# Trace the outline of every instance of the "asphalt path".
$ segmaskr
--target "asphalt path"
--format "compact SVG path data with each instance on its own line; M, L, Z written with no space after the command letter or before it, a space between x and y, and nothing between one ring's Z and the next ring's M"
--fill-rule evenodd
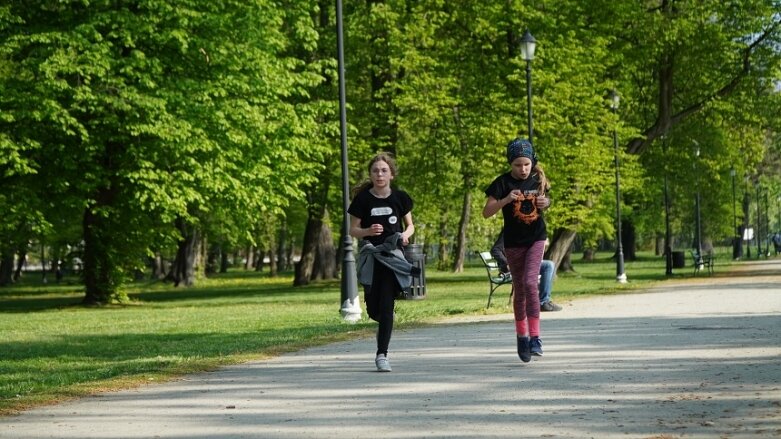
M511 315L451 319L429 327L395 332L391 345L392 373L376 373L373 362L374 340L370 337L313 348L267 360L238 365L161 384L103 394L0 418L0 438L520 438L750 438L781 437L781 259L741 263L739 272L666 283L645 292L580 299L564 304L564 311L543 314L542 333L545 355L523 364L517 357Z

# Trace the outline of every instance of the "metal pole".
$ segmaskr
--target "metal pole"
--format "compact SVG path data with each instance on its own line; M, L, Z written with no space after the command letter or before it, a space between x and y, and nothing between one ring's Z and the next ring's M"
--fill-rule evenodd
M749 180L747 175L745 179L744 197L743 204L743 208L745 216L744 222L745 224L744 230L746 231L746 251L747 259L751 259L751 239L748 234L748 232L750 229L750 201Z
M527 59L526 64L526 72L527 94L527 107L528 129L528 139L534 146L533 137L533 124L532 101L532 96L531 73L531 61Z
M695 180L696 191L695 196L695 247L698 259L697 263L702 265L703 256L702 255L701 226L700 203L699 177L698 168L698 163L700 152L699 144L694 140L695 148L695 152L694 159L692 163Z
M758 259L762 256L761 249L761 238L760 240L761 232L761 208L760 187L759 182L757 182L756 189L756 193L757 217L756 221L757 223L755 235L757 246L757 257Z
M733 201L732 205L733 215L733 260L739 260L742 256L742 240L740 231L737 226L736 207L736 185L735 180L736 172L733 166L730 171L732 187L732 195Z
M768 188L765 191L765 239L766 243L765 250L765 256L768 257L770 256L770 248L769 250L770 242L770 224L769 209L769 205Z
M616 267L616 280L620 283L627 283L627 278L624 267L624 259L622 241L621 223L620 194L620 163L619 158L617 132L614 127L613 134L613 139L615 166L616 194L616 240L617 244ZM618 108L612 107L613 114L616 114Z
M344 60L343 24L342 13L342 0L336 0L337 49L338 53L338 72L340 116L341 148L342 175L343 219L342 231L344 256L342 267L340 312L344 321L351 322L357 322L361 317L361 308L359 303L356 270L356 263L353 251L353 240L349 233L350 221L347 211L349 207L349 187L347 141L346 94Z
M668 185L668 179L666 161L664 165L664 196L665 218L665 257L666 261L665 268L666 266L665 274L670 277L673 274L672 269L671 233L670 226L670 205ZM662 141L663 151L666 155L666 140L664 137Z
M781 196L777 196L777 210L778 216L777 229L776 227L777 232L781 232Z
M700 193L698 188L695 198L696 216L695 220L696 222L696 249L699 256L700 260L702 260L702 254L701 231L701 225L700 202Z

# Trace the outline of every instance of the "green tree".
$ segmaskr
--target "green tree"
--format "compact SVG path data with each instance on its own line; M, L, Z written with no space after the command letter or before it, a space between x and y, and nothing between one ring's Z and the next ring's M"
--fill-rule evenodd
M11 2L6 11L0 55L10 65L5 100L21 133L14 142L18 151L25 145L41 145L43 155L57 157L59 168L49 174L74 195L67 199L83 207L85 303L102 303L125 300L120 287L129 272L147 255L151 244L165 236L179 236L179 249L192 247L184 230L197 232L209 218L218 220L229 213L240 231L258 215L274 214L301 193L297 187L311 178L301 170L306 134L313 126L312 112L297 100L321 78L299 59L283 56L289 41L283 26L292 23L299 26L298 39L313 39L313 32L295 15L302 11L269 1L73 1L67 2Z

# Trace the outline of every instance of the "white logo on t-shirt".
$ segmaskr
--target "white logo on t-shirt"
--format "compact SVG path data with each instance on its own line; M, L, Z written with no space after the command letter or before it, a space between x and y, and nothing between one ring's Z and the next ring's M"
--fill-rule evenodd
M395 216L390 216L388 220L389 224L396 224L397 222L397 217Z
M393 212L391 208L389 207L378 207L371 209L371 213L370 211L371 216L384 216L391 215Z

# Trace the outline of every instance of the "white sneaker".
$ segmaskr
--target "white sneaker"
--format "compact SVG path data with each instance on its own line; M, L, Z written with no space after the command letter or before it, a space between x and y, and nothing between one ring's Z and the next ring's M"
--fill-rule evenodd
M391 372L392 370L389 362L386 355L381 354L376 356L375 362L377 369L378 372Z

